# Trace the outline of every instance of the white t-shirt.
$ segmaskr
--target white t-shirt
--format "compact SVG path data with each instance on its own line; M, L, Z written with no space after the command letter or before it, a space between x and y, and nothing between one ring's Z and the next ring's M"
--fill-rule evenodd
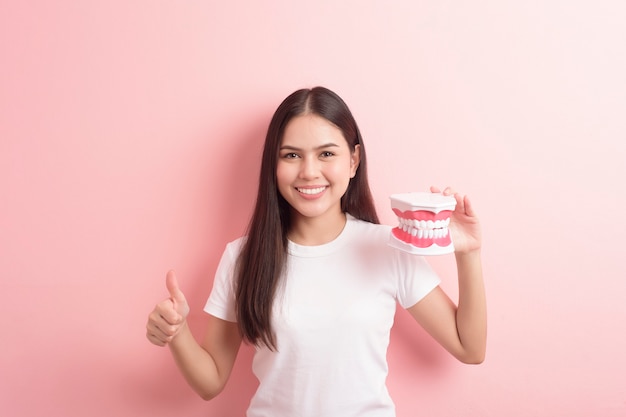
M385 384L388 371L386 355L397 302L405 309L412 306L440 284L440 280L422 257L402 252L387 246L391 227L361 221L350 216L342 233L332 242L318 246L302 246L289 241L289 254L284 277L274 303L272 323L276 338L278 351L273 352L263 346L256 349L253 361L253 371L260 383L247 412L248 417L392 417L396 411ZM232 271L242 243L241 238L228 244L218 267L213 289L205 307L206 312L224 320L236 321Z

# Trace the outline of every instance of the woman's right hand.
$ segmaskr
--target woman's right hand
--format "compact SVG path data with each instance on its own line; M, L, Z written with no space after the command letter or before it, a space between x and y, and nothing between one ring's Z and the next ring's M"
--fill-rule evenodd
M166 284L170 297L157 304L149 316L147 326L147 337L150 342L158 346L164 346L169 343L175 338L186 323L186 318L189 313L189 306L184 295L178 286L178 283L174 271L170 270L167 274L166 279Z

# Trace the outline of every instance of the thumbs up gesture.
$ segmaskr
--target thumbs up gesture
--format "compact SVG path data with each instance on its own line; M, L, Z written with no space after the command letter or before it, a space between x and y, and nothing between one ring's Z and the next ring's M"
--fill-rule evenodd
M164 346L174 339L186 322L186 318L189 312L189 306L182 291L180 290L176 276L174 271L168 271L166 278L166 286L169 292L169 297L157 304L149 316L147 326L147 338L154 344L158 346Z

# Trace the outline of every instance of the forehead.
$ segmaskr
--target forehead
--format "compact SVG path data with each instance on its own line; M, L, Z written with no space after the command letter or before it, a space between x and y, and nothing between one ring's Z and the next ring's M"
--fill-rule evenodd
M323 143L333 143L337 145L343 145L347 146L347 142L344 137L342 132L337 126L320 116L314 114L299 115L290 120L285 128L281 142L281 145L289 145L303 147L307 144L313 146Z

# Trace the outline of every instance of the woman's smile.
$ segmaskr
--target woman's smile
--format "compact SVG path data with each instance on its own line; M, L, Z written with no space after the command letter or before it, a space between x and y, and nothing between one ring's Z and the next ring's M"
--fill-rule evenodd
M301 195L302 193L304 198L316 198L320 197L327 188L327 186L320 186L316 187L296 187L297 191L301 193Z

